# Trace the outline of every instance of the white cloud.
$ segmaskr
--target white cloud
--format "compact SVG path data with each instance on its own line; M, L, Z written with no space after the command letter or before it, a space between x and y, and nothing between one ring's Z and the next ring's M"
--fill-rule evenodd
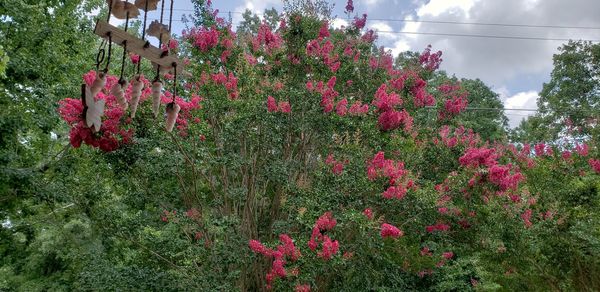
M334 29L338 29L342 27L342 26L347 27L348 27L349 24L347 20L340 18L336 18L331 21L331 25Z
M520 92L514 95L509 97L504 101L504 105L506 109L537 109L536 101L540 97L536 91L526 91L524 92ZM509 126L513 128L519 125L520 122L528 116L535 114L535 112L531 111L507 110L505 113L509 120Z
M406 51L410 50L410 45L404 40L397 40L393 45L393 47L389 47L388 50L389 48L392 52L392 56L398 56L398 54Z
M420 17L427 15L436 17L444 13L454 14L459 13L464 13L468 14L468 12L473 6L477 0L451 0L453 1L445 0L431 0L426 4L421 7L417 10L417 15Z
M238 11L242 12L248 9L253 13L257 14L261 16L265 9L269 9L274 7L280 11L281 1L279 0L244 0L243 3L235 8L234 11ZM238 23L242 21L242 14L236 13L233 17L233 23Z
M368 27L376 32L377 32L378 36L384 40L388 40L393 41L399 38L397 34L389 33L385 33L387 32L391 32L394 30L393 29L390 25L383 21L374 21L369 23Z
M364 3L367 7L372 6L374 6L380 3L382 1L380 0L363 0L362 3ZM344 5L345 7L345 4Z

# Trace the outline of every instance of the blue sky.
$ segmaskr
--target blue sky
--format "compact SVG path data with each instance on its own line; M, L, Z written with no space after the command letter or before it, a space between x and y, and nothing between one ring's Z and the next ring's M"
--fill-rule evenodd
M367 13L372 20L367 22L367 27L379 31L378 44L392 50L394 55L405 50L421 51L429 44L433 45L434 50L441 50L444 54L441 69L460 77L481 79L500 95L507 108L536 108L536 100L544 82L548 82L552 68L552 56L563 41L548 41L459 37L384 33L382 31L492 35L546 38L600 39L600 29L576 29L513 27L407 22L378 20L374 19L403 19L440 21L515 24L600 27L600 1L584 0L383 0L354 0L355 13ZM282 4L280 0L213 0L213 7L222 12L243 12L246 8L260 14L265 8L274 7L281 12ZM175 0L174 9L174 33L180 33L184 28L181 18L183 14L192 12L193 7L190 0ZM334 14L339 17L334 21L334 25L342 25L346 22L343 10L347 1L329 1L335 5ZM511 126L516 126L529 112L508 111ZM241 19L239 13L232 13L234 25ZM150 18L158 18L156 11Z

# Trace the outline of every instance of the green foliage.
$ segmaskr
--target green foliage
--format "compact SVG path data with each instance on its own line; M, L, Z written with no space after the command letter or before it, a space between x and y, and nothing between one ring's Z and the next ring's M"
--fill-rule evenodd
M591 137L597 141L598 137L597 129L600 107L600 44L580 41L572 41L559 48L559 53L554 55L554 66L550 81L544 85L537 102L540 113L524 121L515 132L515 137L520 140L531 141L551 141L563 138L567 136L577 139L585 139Z
M247 40L237 39L227 63L220 60L224 49L221 45L202 51L185 41L180 51L191 59L189 86L181 86L185 100L195 93L203 97L202 108L192 112L186 129L166 134L159 119L154 118L147 102L141 104L135 119L127 121L135 131L134 142L107 154L86 145L71 150L66 126L59 122L55 104L61 98L78 96L81 74L93 66L96 38L89 33L93 22L84 15L97 7L99 1L46 1L42 3L20 0L0 4L0 15L10 15L0 22L0 38L9 58L5 78L0 79L0 206L0 291L110 290L145 291L262 291L273 260L251 252L247 242L253 238L274 249L279 234L288 234L302 254L297 261L286 261L287 278L274 280L274 291L289 291L299 284L308 284L315 290L350 291L589 290L600 288L600 211L600 182L586 159L599 156L596 144L590 143L590 155L562 159L560 153L540 157L514 152L504 144L506 121L502 111L468 112L446 120L438 119L439 112L413 106L410 85L396 91L414 118L413 130L381 131L373 101L377 89L391 78L387 70L370 66L370 59L387 57L354 29L331 31L330 38L342 62L335 74L321 59L306 55L306 45L317 36L330 11L324 2L297 1L288 6L287 29L280 29L273 10L267 24L281 34L284 46L268 54L264 49L255 50ZM512 165L527 178L514 189L503 191L488 179L488 167L464 167L458 159L474 146L497 149L499 165ZM387 158L403 164L415 186L401 199L384 199L381 194L393 183L387 178L369 179L366 171L374 155L381 150ZM320 94L306 89L306 81L325 82L336 75L335 89L351 104L358 100L372 107L366 115L354 116L323 112ZM330 210L338 224L325 234L340 243L340 251L326 261L307 246L316 219ZM444 103L436 86L459 79L421 68L417 53L407 53L395 60L394 69L410 72L429 82L428 90ZM479 80L461 79L462 86L469 92L469 106L502 109L498 96ZM497 142L462 141L451 147L440 142L443 125L454 131L461 125L475 129L483 139ZM233 74L237 79L238 99L232 99L228 88L210 81L215 73ZM195 24L211 27L217 23L204 1L197 0ZM291 113L267 112L266 97L291 102ZM400 238L382 238L380 231L383 222L394 224L405 233ZM246 37L253 37L259 26L255 18L246 14ZM330 154L345 166L337 175L325 159ZM362 54L358 61L342 54L347 43ZM451 225L448 232L429 232L426 227L439 223ZM523 213L532 210L531 226L527 226ZM372 220L362 213L368 207L374 212ZM262 60L252 65L246 53ZM223 38L228 29L218 27Z

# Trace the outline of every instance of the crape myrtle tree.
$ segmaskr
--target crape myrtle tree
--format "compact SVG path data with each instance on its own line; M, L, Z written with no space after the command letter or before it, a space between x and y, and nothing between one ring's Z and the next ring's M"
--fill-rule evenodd
M188 52L187 80L176 84L169 73L161 107L173 100L181 107L174 133L164 132L164 117L153 118L149 89L145 88L135 117L109 93L117 78L110 75L105 89L96 97L107 102L102 128L96 133L83 125L81 100L69 97L61 101L58 111L69 127L70 144L88 161L71 174L82 185L69 195L86 217L76 228L86 230L94 250L75 282L77 288L92 289L101 287L188 290L375 290L568 289L597 289L600 285L598 278L598 175L600 167L596 145L580 144L562 151L544 144L515 146L484 139L461 123L461 117L469 102L469 90L450 78L438 84L429 81L441 63L441 53L426 47L414 66L395 66L391 54L375 45L376 33L364 29L367 15L357 15L348 27L332 30L326 17L292 9L283 14L276 29L262 22L255 33L235 34L230 24L216 16L209 3L194 1L202 20L196 27L185 31L180 43L169 42L168 50ZM92 70L81 80L90 86L96 75ZM351 0L346 10L353 11Z

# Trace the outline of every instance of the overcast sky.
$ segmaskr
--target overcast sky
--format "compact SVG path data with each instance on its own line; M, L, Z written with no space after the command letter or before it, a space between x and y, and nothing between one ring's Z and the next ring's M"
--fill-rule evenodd
M543 83L548 81L552 67L552 56L563 41L480 38L422 35L395 33L383 33L383 31L506 36L565 39L600 39L600 29L577 29L491 26L456 24L369 20L366 27L380 31L378 43L393 51L394 55L406 50L421 51L430 43L435 50L443 51L443 61L441 69L458 77L479 78L498 92L507 108L536 108L536 100ZM370 19L410 19L414 20L538 25L590 27L600 27L600 0L354 0L355 13L367 13ZM235 27L241 16L237 13L249 9L259 14L266 8L274 7L281 12L282 4L280 0L213 0L213 7L222 12L233 11L232 17ZM174 14L174 32L179 34L184 27L180 20L183 14L190 13L193 8L190 0L176 0ZM340 16L334 23L340 25L347 24L343 10L346 4L345 0L329 1L335 4L334 15ZM521 119L530 112L506 111L512 126L516 126Z

